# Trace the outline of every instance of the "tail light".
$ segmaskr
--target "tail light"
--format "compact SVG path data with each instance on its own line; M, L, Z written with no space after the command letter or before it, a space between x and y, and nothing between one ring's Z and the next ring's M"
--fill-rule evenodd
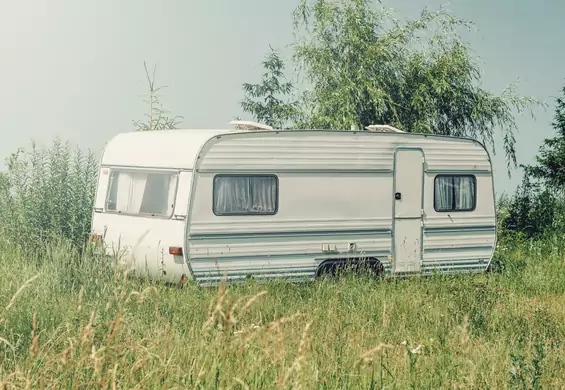
M181 255L183 254L182 247L169 247L169 254L174 255Z

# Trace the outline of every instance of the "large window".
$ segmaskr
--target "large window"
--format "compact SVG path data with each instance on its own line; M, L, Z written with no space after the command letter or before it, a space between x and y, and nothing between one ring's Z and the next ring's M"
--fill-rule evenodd
M272 215L276 213L278 208L278 180L276 176L270 175L218 175L214 177L213 194L213 212L217 215L251 215L255 214Z
M110 180L106 205L106 210L109 211L132 215L145 215L166 217L170 217L173 211L174 205L174 199L176 191L177 173L161 172L121 171L112 171L110 175Z
M462 211L471 211L475 209L476 205L476 178L471 175L439 175L435 177L434 192L434 209L439 212Z

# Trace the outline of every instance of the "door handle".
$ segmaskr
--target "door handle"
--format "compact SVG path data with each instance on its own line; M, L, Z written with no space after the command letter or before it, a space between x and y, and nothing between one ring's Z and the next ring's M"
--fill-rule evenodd
M401 200L402 196L400 192L396 192L395 195L395 199L397 200Z

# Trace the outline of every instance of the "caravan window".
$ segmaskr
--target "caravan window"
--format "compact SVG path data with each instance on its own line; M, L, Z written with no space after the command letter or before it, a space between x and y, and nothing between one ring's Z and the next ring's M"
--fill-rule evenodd
M276 176L272 175L218 175L214 177L213 192L213 211L215 215L272 215L276 214L278 207L278 180Z
M177 173L161 172L125 171L113 170L110 175L110 180L106 205L106 210L131 215L145 215L166 217L170 217L173 211L177 177Z
M476 178L471 175L439 175L435 177L434 194L434 207L437 212L462 211L471 211L475 209L476 203Z

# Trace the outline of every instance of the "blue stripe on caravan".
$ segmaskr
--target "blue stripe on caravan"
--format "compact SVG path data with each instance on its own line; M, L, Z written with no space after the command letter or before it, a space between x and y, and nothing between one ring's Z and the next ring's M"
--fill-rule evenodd
M196 277L201 278L208 276L211 277L223 277L225 274L229 277L244 277L248 275L258 276L273 275L288 275L288 276L300 274L301 275L309 275L315 273L317 267L311 267L308 269L290 269L282 271L273 269L274 270L267 269L261 270L261 272L242 270L240 270L229 272L225 270L211 270L196 272L194 273Z
M281 276L275 275L275 276L255 278L258 282L263 282L267 281L271 279L275 279L280 280L286 282L309 282L315 278L312 276L301 276L303 275L295 276ZM208 278L206 279L196 281L202 286L213 287L220 285L225 278ZM246 277L237 277L239 278L228 279L229 284L233 284L243 283L246 281Z
M204 271L195 274L195 277L199 279L203 279L222 278L227 276L229 278L242 278L246 277L250 275L259 277L274 276L289 276L287 277L296 276L307 276L311 275L315 273L315 268L310 270L289 270L285 272L279 272L275 270L266 270L265 272L257 273L245 272L241 271L237 272L226 272Z
M492 174L490 170L469 170L465 169L459 170L434 169L430 170L426 170L426 173L437 174L451 174L455 175L460 174L474 174L478 175L483 174L487 175Z
M252 274L256 275L267 274L288 274L303 273L307 274L315 272L318 267L318 263L313 265L298 267L263 267L259 268L255 267L246 268L244 267L229 269L218 269L214 267L210 267L210 268L193 270L193 274L198 277L211 274L216 275L222 275L227 273L229 275L243 275ZM384 268L387 269L391 266L387 264L383 264Z
M486 269L486 265L475 265L477 266L457 267L438 267L430 268L432 267L426 268L421 270L422 273L430 273L437 272L446 273L451 272L456 273L468 271L485 271Z
M437 227L428 227L424 226L424 233L440 234L443 233L453 233L476 232L493 232L497 229L495 225L478 225L476 226L462 226L464 227L459 226L449 227L445 226Z
M245 271L230 272L216 271L203 271L194 273L195 277L199 278L210 277L223 277L225 274L229 277L244 277L248 275L258 276L271 274L282 275L289 275L287 276L298 274L308 275L316 273L316 268L312 268L307 270L287 270L283 272L278 270L262 270L262 272L252 271L253 270Z
M271 237L276 238L299 237L312 237L332 235L344 235L348 236L355 235L389 235L392 233L392 229L388 228L389 229L377 229L355 230L347 230L339 231L341 230L293 231L272 232L240 233L203 233L189 234L189 239L201 240L202 239L221 239Z
M463 266L456 267L447 265L439 266L432 266L422 267L422 271L443 270L448 270L469 269L485 269L488 264L489 263L477 263L475 264L467 264Z
M470 267L468 268L464 268L450 269L452 268L443 269L437 268L439 269L426 269L421 271L421 276L426 276L433 275L434 272L440 272L444 275L456 274L457 275L473 273L481 273L485 271L485 267Z
M489 259L487 258L481 257L473 259L449 260L445 261L426 260L422 262L422 267L445 266L466 265L470 265L488 263Z
M248 268L244 268L220 269L214 266L205 268L201 267L193 270L193 274L196 275L211 273L215 274L228 272L229 273L238 273L269 272L279 273L300 272L309 272L318 268L319 263L315 265L306 267L276 267ZM385 270L390 269L392 265L388 262L383 262L383 267Z
M472 246L464 247L453 247L431 248L425 248L424 251L425 253L446 252L459 252L472 250L473 251L487 250L491 251L493 249L494 245L495 244L491 245Z
M259 255L248 255L226 256L189 257L189 263L192 262L231 261L254 261L284 259L304 259L308 260L313 257L318 258L327 259L339 257L353 258L362 257L378 257L385 258L392 253L389 251L375 251L371 252L365 252L361 253L353 252L326 252L295 254L277 254L271 255L267 254Z
M296 173L337 174L393 174L393 169L357 168L324 169L309 168L307 169L299 168L274 168L270 169L238 168L233 169L217 168L199 168L196 172L203 173L251 173L255 174L264 173Z

